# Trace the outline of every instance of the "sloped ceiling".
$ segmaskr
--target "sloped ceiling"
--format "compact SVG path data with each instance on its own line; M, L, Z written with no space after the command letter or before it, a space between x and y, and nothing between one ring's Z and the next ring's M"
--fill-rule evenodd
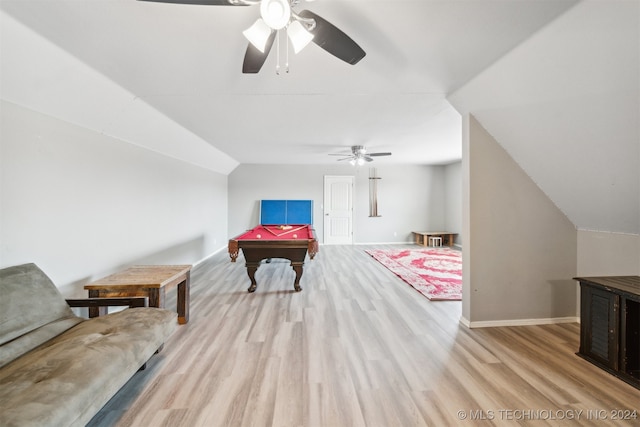
M606 2L583 2L530 38L477 76L448 99L461 113L472 113L579 229L640 234L640 1L611 1Z
M351 145L365 145L371 151L392 151L392 157L377 159L379 163L445 164L461 159L460 116L446 100L446 96L573 5L577 0L333 0L301 1L296 10L310 9L342 29L364 48L368 55L355 66L348 65L312 44L297 55L290 55L290 73L275 74L276 54L272 51L262 71L256 75L242 75L241 65L247 43L241 33L258 18L258 6L242 7L180 5L122 0L2 0L0 8L13 19L32 30L129 94L128 100L116 100L109 110L135 112L141 102L240 163L300 164L336 162L328 153L347 152ZM77 79L72 69L61 69L55 61L37 67L49 71L22 86L72 86ZM34 104L8 82L3 85L3 98L30 108ZM119 136L118 122L105 123L111 134ZM20 69L10 74L14 78L34 78ZM3 60L3 68L16 68L19 64ZM133 133L127 128L121 138L129 139ZM77 123L79 113L68 119Z
M240 32L251 25L259 12L253 7L190 6L119 0L1 0L2 23L2 99L228 174L239 163L286 164L327 164L336 160L327 154L348 151L349 145L362 144L375 151L393 151L393 156L376 160L380 165L395 163L444 164L461 159L460 114L472 113L579 228L640 234L639 71L638 1L632 0L589 1L565 0L332 0L302 1L297 10L309 8L345 31L368 53L355 67L342 63L313 44L289 58L290 72L275 75L276 57L273 51L259 75L242 75L240 66L247 45Z

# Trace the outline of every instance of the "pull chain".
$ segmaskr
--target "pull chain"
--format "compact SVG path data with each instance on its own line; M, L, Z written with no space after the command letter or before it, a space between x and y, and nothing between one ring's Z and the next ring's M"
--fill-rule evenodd
M276 67L276 74L280 76L280 43L279 30L277 30L276 33L276 62L277 60Z
M286 37L286 62L285 67L286 73L289 73L289 37Z
M280 63L280 33L277 29L276 36L276 42L275 40L276 46L276 75L280 75L281 68ZM286 41L285 50L286 48L285 57L285 62L284 67L285 73L289 74L289 39L290 38L286 37Z

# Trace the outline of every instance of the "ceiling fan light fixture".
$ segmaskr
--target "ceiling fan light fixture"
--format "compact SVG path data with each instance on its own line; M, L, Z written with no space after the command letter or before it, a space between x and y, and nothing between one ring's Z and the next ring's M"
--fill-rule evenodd
M273 29L278 30L284 28L289 22L291 18L291 8L288 0L262 0L260 7L261 17L267 25Z
M264 53L267 42L271 34L272 30L263 20L259 18L252 26L243 32L243 34L251 44L263 53Z
M364 164L365 163L365 159L363 157L359 157L357 160L357 164L360 166Z
M288 25L287 32L288 36L291 41L293 49L296 54L300 51L310 43L315 36L308 31L307 31L302 24L298 21L295 20Z

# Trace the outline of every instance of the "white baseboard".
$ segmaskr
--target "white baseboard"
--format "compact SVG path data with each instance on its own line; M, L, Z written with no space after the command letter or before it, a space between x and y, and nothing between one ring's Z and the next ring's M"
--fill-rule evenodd
M434 248L429 246L424 246L416 244L412 239L411 241L398 241L376 242L354 242L350 245L358 245L362 246L369 245L415 245L420 248ZM462 246L458 244L455 244L452 246L461 250ZM322 241L319 245L326 245ZM442 248L448 248L448 246L443 245Z
M205 257L199 260L194 263L192 268L194 268L198 266L204 262L208 260L215 255L220 252L228 248L226 247L228 246L223 246L211 253Z
M414 243L416 242L412 240L410 241L406 241L386 242L354 242L353 245L400 245L400 244L404 245L406 244L411 245L415 245L420 248L435 248L431 246L425 246ZM457 248L462 249L462 245L454 243L453 247ZM449 247L443 244L442 248L447 248Z
M484 321L470 321L462 316L460 319L460 323L469 328L497 327L520 326L542 325L549 324L574 323L579 323L579 317L570 316L572 317L545 318L533 319L514 319L506 320Z
M403 244L401 245L408 244L412 244L415 242L411 241L399 241L397 242L361 242L363 243L358 242L354 242L353 245L398 245Z

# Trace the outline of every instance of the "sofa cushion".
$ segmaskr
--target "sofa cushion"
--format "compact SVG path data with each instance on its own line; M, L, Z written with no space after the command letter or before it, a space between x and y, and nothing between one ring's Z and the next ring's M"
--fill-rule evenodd
M51 340L0 369L0 426L38 426L85 425L155 352L176 327L177 313L157 308L133 308L84 321Z
M73 317L65 318L51 322L43 326L4 344L0 345L0 368L19 357L60 334L85 320L79 317Z
M52 281L34 263L0 269L0 333L0 346L43 327L40 332L21 344L21 348L27 351L34 348L62 332L57 328L43 328L46 325L62 320L75 319L76 317ZM69 327L78 322L71 321Z

